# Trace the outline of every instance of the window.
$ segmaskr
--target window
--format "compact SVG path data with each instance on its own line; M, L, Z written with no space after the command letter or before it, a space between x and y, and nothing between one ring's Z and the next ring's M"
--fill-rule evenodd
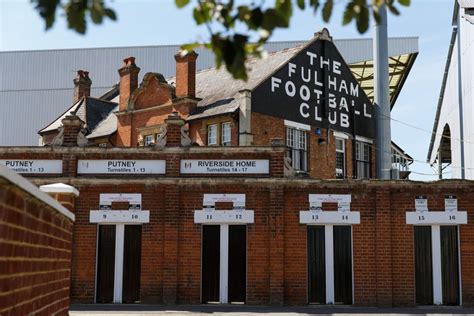
M153 143L154 139L153 135L145 135L144 140L144 146L151 146Z
M221 123L221 145L224 146L230 146L231 144L231 122Z
M291 160L292 167L296 170L303 171L308 171L307 154L307 133L306 131L290 127L286 128L287 155Z
M208 146L217 145L217 124L211 124L213 125L208 125Z
M362 178L370 178L370 173L371 165L370 161L371 155L370 144L362 142L356 142L356 174L357 178L361 179Z
M337 179L341 179L345 178L345 144L344 139L338 138L335 139L336 147L336 177Z

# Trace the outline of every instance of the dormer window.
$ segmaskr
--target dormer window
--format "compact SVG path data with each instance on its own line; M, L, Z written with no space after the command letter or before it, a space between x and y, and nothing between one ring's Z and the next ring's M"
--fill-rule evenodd
M145 135L144 140L144 146L150 146L154 143L154 139L153 135Z
M226 122L221 124L221 145L224 146L230 146L231 144L231 124L230 122Z
M213 146L217 145L217 129L218 125L216 124L210 124L212 125L208 125L208 134L207 132L208 143L207 141L208 146Z

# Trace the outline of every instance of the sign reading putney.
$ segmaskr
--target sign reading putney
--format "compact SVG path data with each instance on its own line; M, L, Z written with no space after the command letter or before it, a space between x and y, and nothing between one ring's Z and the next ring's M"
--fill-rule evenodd
M375 134L374 114L374 107L354 77L351 71L334 45L332 41L320 39L314 41L300 51L277 71L258 86L252 93L252 110L256 112L322 128L328 128L373 139Z

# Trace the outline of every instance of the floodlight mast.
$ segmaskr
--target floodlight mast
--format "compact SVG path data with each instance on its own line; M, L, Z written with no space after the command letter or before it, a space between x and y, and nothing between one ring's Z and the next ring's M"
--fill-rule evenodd
M391 135L389 91L389 75L388 52L387 17L387 11L384 3L379 9L380 21L375 26L375 34L373 42L374 64L374 92L376 111L376 167L378 179L391 179Z

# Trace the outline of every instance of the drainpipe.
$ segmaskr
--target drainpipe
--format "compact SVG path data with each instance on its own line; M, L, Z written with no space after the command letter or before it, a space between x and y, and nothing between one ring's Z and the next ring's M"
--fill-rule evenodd
M457 19L457 26L456 24L457 32L457 53L458 61L457 59L458 83L458 92L459 114L460 141L460 148L461 170L461 179L465 179L465 161L464 144L463 111L463 105L462 84L462 80L461 43L460 12L459 13L460 8L458 6Z

